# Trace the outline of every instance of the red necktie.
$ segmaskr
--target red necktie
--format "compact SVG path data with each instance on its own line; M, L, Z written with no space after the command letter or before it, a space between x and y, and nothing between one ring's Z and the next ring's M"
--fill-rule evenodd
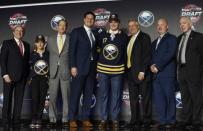
M19 41L19 47L21 55L23 56L23 45L22 41Z

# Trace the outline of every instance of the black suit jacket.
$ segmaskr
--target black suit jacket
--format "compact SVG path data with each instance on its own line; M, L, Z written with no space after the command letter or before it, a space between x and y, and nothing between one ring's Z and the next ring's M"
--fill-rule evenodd
M132 49L131 58L131 68L130 72L132 77L135 82L139 83L142 82L138 80L138 76L139 72L144 72L145 74L145 78L146 80L150 80L150 70L151 52L151 40L149 35L145 33L140 31L135 41ZM130 38L133 36L130 36L129 39L130 41Z
M191 79L196 80L201 78L203 71L203 34L193 31L191 31L191 33L189 37L187 42L186 53L186 67L189 75L186 75ZM181 34L178 38L178 44L180 44L181 40L183 34ZM177 56L179 52L177 49ZM180 66L180 63L179 64Z
M3 43L1 49L1 73L2 77L7 74L10 76L11 80L15 82L27 77L29 72L29 63L30 47L28 43L24 41L23 40L24 48L24 56L21 55L20 50L15 40L13 39L9 39L11 40L7 40L3 41Z

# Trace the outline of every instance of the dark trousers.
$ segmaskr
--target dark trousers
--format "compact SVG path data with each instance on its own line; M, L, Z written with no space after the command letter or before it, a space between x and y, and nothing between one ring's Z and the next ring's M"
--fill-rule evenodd
M19 124L20 122L21 115L21 111L23 100L25 84L25 79L21 79L20 81L16 82L9 83L9 84L4 82L6 81L3 81L3 96L4 94L3 101L3 105L2 114L3 124L9 124L11 121L12 119L13 124ZM14 103L13 112L12 109L12 98L14 92Z
M129 94L130 99L131 115L131 119L130 123L135 124L149 124L151 123L152 105L152 94L151 85L150 81L144 81L140 83L135 83L137 82L133 81L132 77L129 72L128 76L128 80Z
M122 99L123 83L123 74L113 75L106 74L102 73L99 73L98 76L99 81L98 94L98 98L97 102L99 107L99 116L101 120L107 120L109 114L110 119L114 121L117 120L118 120L118 116L120 112Z
M180 67L178 70L178 79L180 87L181 93L181 98L183 106L182 116L182 120L185 122L196 124L200 124L201 120L202 99L202 81L200 75L199 77L195 76L189 76L191 75L187 73L187 69L186 66L184 67Z
M35 76L32 78L31 85L31 89L32 105L32 120L34 121L43 119L42 118L42 116L44 107L45 99L47 94L48 84L48 78L43 76Z
M175 94L176 78L174 77L157 77L155 78L157 79L153 80L153 99L155 104L155 108L157 113L159 117L159 120L160 124L171 124L175 123L176 119L176 109Z
M70 92L69 110L68 117L69 115L69 120L79 120L77 119L85 120L89 120L90 113L91 109L92 100L94 84L96 76L94 68L90 68L90 70L89 74L85 75L80 75L80 71L79 74L79 75L73 78L72 77ZM78 116L79 108L80 98L82 93L83 96L82 107L81 115L80 119Z

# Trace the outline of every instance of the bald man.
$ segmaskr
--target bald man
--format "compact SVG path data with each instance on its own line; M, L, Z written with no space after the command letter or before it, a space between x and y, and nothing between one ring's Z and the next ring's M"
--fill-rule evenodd
M179 23L180 21L180 28L182 32L182 33L178 38L178 42L179 44L177 53L178 71L178 81L180 86L182 98L183 107L182 118L182 126L187 126L192 124L193 127L197 127L200 125L201 121L202 98L202 83L201 78L203 70L203 34L196 32L192 30L192 23L189 17L181 17Z
M176 57L177 41L176 37L168 32L168 22L166 18L160 18L157 22L157 31L159 35L157 39L152 43L152 50L151 71L153 74L153 89L152 94L155 105L155 109L158 115L159 119L159 123L152 126L156 127L165 128L169 128L173 127L176 121L176 116L175 97L176 75Z

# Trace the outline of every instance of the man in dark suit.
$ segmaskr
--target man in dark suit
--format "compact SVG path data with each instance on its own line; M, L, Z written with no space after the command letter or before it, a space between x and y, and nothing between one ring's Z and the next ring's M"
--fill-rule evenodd
M88 127L92 126L92 125L89 120L90 111L91 107L93 91L95 75L96 73L96 54L95 37L91 29L92 29L93 26L95 21L95 17L94 13L90 12L86 12L84 15L84 25L80 27L73 29L70 36L69 57L70 63L69 61L72 78L70 97L69 111L70 127L77 127L76 119L77 120L78 120L77 116L78 111L78 107L81 94L83 94L82 108L81 115L82 124L84 127Z
M150 84L151 80L150 73L151 50L151 40L149 35L141 31L140 30L138 22L135 20L130 20L128 23L128 27L130 35L127 50L127 63L128 73L127 71L128 76L129 94L130 98L131 116L130 126L135 126L135 125L139 126L139 125L143 124L143 126L148 126L151 122L151 88ZM142 107L143 112L142 117L140 117L141 111L140 112L141 107L139 106L143 106ZM142 105L139 102L139 97L141 94L142 101Z
M192 30L192 23L189 17L181 17L180 20L180 28L183 33L178 37L178 42L179 44L177 53L178 69L178 80L180 87L181 91L181 95L183 106L182 122L183 126L187 126L193 124L194 127L198 127L200 125L201 121L202 98L202 81L201 79L203 71L203 34L196 32Z
M163 128L162 127L170 128L174 126L176 119L176 113L175 96L176 76L176 53L177 41L175 36L169 33L168 32L168 24L167 19L163 18L160 18L157 23L157 32L159 33L159 37L152 43L152 50L151 71L153 74L153 97L156 109L156 111L159 117L159 123L152 126Z
M28 43L22 40L24 34L24 30L22 26L18 26L13 29L13 35L14 37L12 39L3 41L3 43L1 49L1 72L3 79L3 95L4 93L3 104L2 114L3 124L8 127L12 119L12 121L15 127L20 125L21 110L23 101L24 89L26 83L26 79L28 75L29 67L29 61L30 47ZM12 113L12 97L14 91L14 100L13 115L11 115Z

